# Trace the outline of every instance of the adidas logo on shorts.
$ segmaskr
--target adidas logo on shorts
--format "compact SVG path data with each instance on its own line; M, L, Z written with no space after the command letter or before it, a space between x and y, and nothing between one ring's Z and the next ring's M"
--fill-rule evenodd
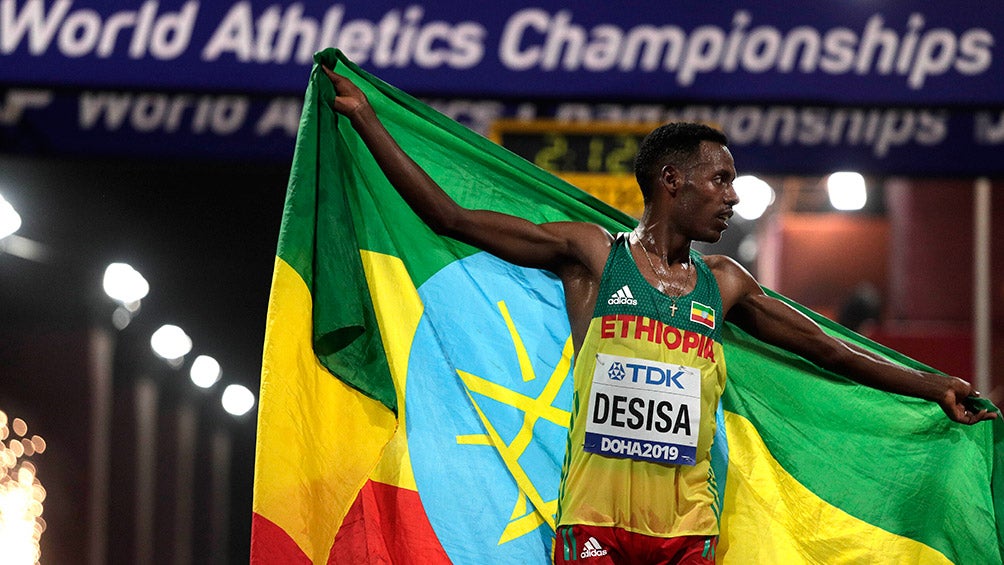
M634 297L628 285L625 285L612 295L608 300L608 305L615 305L619 304L630 305L637 305L638 301Z
M608 551L602 548L601 544L594 537L590 537L584 544L584 548L580 555L580 558L598 557L607 555Z

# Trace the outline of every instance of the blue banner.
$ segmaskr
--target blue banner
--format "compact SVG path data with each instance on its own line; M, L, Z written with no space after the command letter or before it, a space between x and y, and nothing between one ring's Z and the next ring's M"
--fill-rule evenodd
M625 6L618 2L498 1L483 5L457 0L394 2L157 1L127 2L104 0L0 0L0 83L11 85L74 86L85 88L166 89L280 93L301 92L313 52L329 46L338 47L361 66L406 91L417 94L498 97L801 102L865 104L1001 104L1004 100L999 38L1004 32L1004 3L969 0L948 3L819 1L810 3L642 1Z
M335 45L364 68L483 134L500 118L651 123L683 119L715 122L730 136L739 167L744 171L810 173L850 167L875 173L978 175L1004 173L999 153L1004 134L1004 73L998 36L1004 37L1004 4L968 0L952 3L820 1L815 3L642 1L626 7L620 3L501 0L483 6L452 0L433 2L328 2L153 0L132 3L103 0L0 0L0 152L289 161L313 52Z
M956 175L1004 174L1004 161L999 156L1004 143L1004 109L957 110L944 107L871 107L863 106L682 104L551 102L480 99L429 98L423 101L474 130L486 135L494 121L504 118L545 119L566 122L594 122L649 123L681 120L715 122L729 137L738 168L743 172L811 174L849 168L877 174ZM40 89L14 88L0 91L0 152L60 155L290 161L302 103L301 95L274 96L226 93Z

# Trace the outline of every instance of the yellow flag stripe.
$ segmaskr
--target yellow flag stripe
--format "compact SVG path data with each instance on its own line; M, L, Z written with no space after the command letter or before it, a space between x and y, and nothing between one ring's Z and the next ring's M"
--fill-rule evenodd
M314 563L326 563L331 545L344 517L379 458L396 425L394 415L382 404L347 386L319 364L312 348L312 304L310 292L297 272L280 258L275 261L263 357L255 472L254 511L281 527Z
M362 250L361 257L392 377L396 388L399 419L398 429L386 447L384 453L371 478L379 482L416 491L417 487L412 468L408 446L405 421L406 417L405 402L406 380L410 351L424 308L413 282L402 261L396 257L375 252Z
M751 422L738 414L725 412L729 452L729 461L722 517L722 534L718 548L719 561L725 563L844 564L859 563L882 564L950 564L943 554L920 542L886 531L852 516L822 500L785 471L771 455Z

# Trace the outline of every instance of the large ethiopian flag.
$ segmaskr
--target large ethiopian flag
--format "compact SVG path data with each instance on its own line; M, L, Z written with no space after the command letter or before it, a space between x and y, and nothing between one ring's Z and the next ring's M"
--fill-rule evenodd
M571 347L561 284L549 273L516 267L475 249L435 235L403 204L348 123L331 111L332 85L316 65L306 94L277 251L264 350L255 473L252 560L257 563L548 563L554 532L557 491L571 401ZM951 423L934 404L864 388L727 326L728 383L718 416L728 437L716 440L715 462L724 499L718 561L735 563L1001 563L1001 420L969 427ZM631 229L632 219L518 158L363 71L331 49L316 56L359 84L398 143L461 205L515 214L536 222L567 220L595 222L614 232ZM815 316L827 330L909 365L913 362Z

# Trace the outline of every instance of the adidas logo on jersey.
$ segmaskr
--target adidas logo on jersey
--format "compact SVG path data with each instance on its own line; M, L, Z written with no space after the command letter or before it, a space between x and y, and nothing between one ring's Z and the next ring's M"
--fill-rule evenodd
M607 555L608 551L602 548L599 542L594 537L590 537L584 544L584 548L580 555L580 558L598 557Z
M612 295L608 300L608 305L615 305L619 304L630 305L637 305L638 301L634 297L628 285L625 285Z

